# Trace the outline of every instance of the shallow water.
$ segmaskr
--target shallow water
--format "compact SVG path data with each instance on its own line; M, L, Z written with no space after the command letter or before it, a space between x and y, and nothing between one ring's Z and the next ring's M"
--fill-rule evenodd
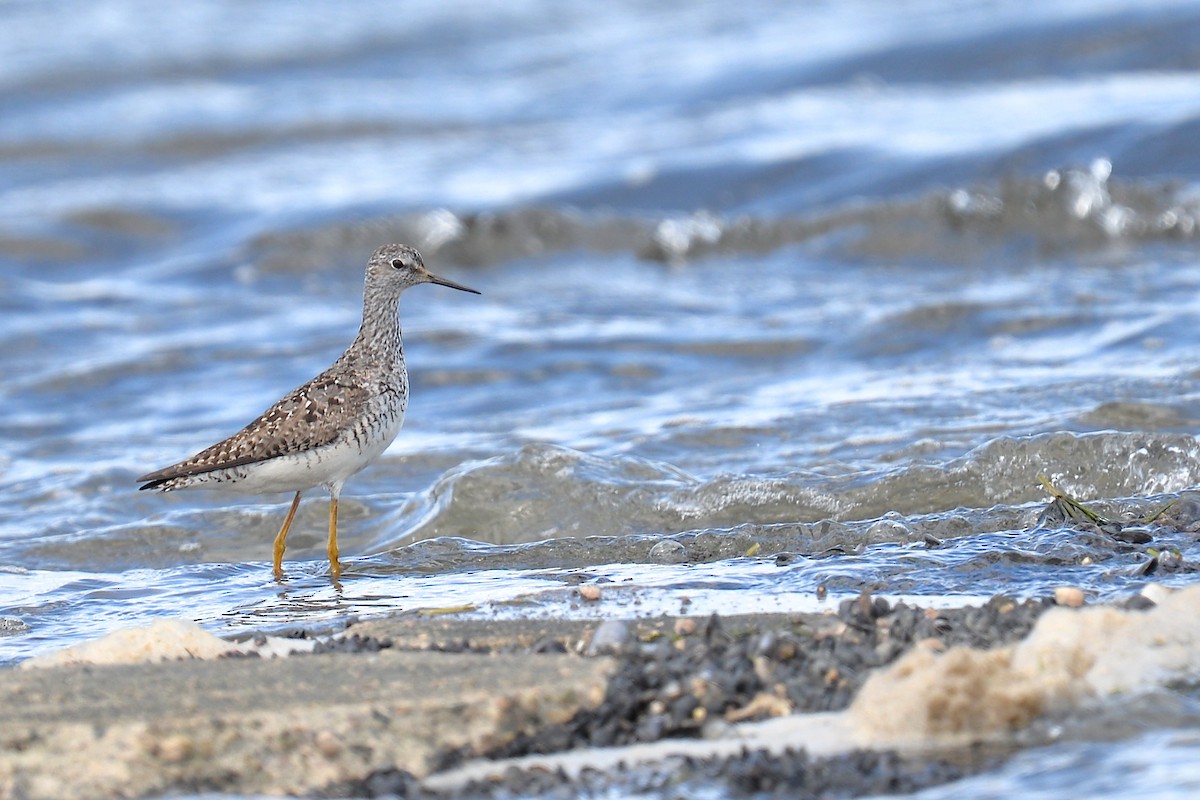
M1018 796L1038 800L1075 796L1106 800L1166 800L1193 795L1200 790L1200 728L1190 727L1178 730L1156 731L1115 742L1076 742L1022 752L999 771L907 795L887 795L908 800L945 800L968 797L978 800L999 800Z
M1157 525L1141 545L1036 523L1047 498L1037 475L1126 519L1153 512L1198 483L1197 246L1200 3L1057 3L1017 8L987 3L693 4L685 15L627 2L599 21L585 4L517 3L486 13L454 3L348 3L334 16L277 2L197 3L173 11L131 0L108 3L7 4L0 13L0 401L0 664L160 616L183 616L233 635L260 627L340 624L348 615L473 605L477 614L598 615L820 608L865 589L935 604L975 603L997 592L1034 597L1071 583L1095 599L1122 599L1149 581L1190 583L1198 556L1195 533ZM435 271L482 290L481 297L418 286L401 303L413 393L405 429L383 459L349 483L341 504L347 577L337 588L323 574L323 501L314 491L292 531L286 583L271 582L266 559L288 498L138 493L133 478L228 435L328 363L354 335L364 259L382 241L414 242ZM579 581L600 581L606 598L595 606L574 599ZM1152 564L1152 550L1179 551L1174 561Z

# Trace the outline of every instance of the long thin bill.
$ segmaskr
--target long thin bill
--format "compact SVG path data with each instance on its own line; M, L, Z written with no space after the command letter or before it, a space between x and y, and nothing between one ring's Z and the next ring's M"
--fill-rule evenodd
M477 294L482 294L476 290L450 280L428 273L428 282L467 292Z

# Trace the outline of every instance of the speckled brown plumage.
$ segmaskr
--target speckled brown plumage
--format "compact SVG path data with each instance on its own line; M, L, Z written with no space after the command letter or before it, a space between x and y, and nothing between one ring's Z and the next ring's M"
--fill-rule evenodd
M340 574L336 542L336 503L344 481L380 456L399 431L407 405L408 387L398 316L399 296L404 289L420 283L434 283L478 294L475 290L428 273L417 250L395 243L378 249L367 264L362 324L355 340L327 370L284 397L239 432L180 462L139 477L143 489L170 490L220 485L252 492L296 491L291 510L275 541L275 575L281 577L281 560L286 536L302 491L323 485L331 493L329 553L333 575Z
M338 438L354 432L356 421L365 417L372 403L399 408L401 415L406 408L407 380L402 369L398 376L399 381L382 381L370 388L359 374L343 367L344 356L323 373L286 396L237 433L181 462L142 476L137 480L146 482L140 489L163 489L186 488L186 479L219 470L227 470L333 444ZM384 395L395 395L389 402Z

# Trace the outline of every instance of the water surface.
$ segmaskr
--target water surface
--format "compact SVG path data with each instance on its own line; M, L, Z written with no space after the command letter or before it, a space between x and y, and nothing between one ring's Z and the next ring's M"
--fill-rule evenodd
M1186 522L1150 525L1141 544L1037 521L1048 499L1037 475L1127 521L1152 513L1198 484L1197 258L1200 5L1196 3L989 3L692 4L685 12L629 1L597 20L589 4L523 2L488 11L457 3L346 3L334 14L279 2L200 2L178 9L132 1L6 5L0 13L0 401L0 664L163 615L182 616L229 635L271 626L338 625L351 615L472 605L476 614L594 616L821 609L864 590L935 605L979 602L997 592L1040 597L1070 583L1095 600L1123 600L1152 580L1178 586L1193 581L1198 545ZM227 436L331 361L354 336L365 257L387 240L416 244L434 271L482 290L480 298L423 286L406 293L401 308L413 393L405 430L381 460L348 484L341 507L346 578L338 588L324 575L324 500L314 491L293 528L284 584L270 580L269 546L290 498L137 493L134 478ZM1110 760L1100 745L1070 751L1069 776ZM601 583L606 599L587 606L573 593L580 580ZM1156 731L1121 748L1184 747Z

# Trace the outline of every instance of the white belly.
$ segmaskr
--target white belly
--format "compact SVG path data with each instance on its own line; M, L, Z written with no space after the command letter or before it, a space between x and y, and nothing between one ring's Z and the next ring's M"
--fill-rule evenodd
M360 437L361 444L350 437L343 437L328 445L310 450L275 458L243 467L244 473L235 481L223 485L228 488L254 493L295 492L323 486L335 492L339 490L342 483L377 459L390 445L401 428L403 415L398 416L380 429L373 430L369 436Z

